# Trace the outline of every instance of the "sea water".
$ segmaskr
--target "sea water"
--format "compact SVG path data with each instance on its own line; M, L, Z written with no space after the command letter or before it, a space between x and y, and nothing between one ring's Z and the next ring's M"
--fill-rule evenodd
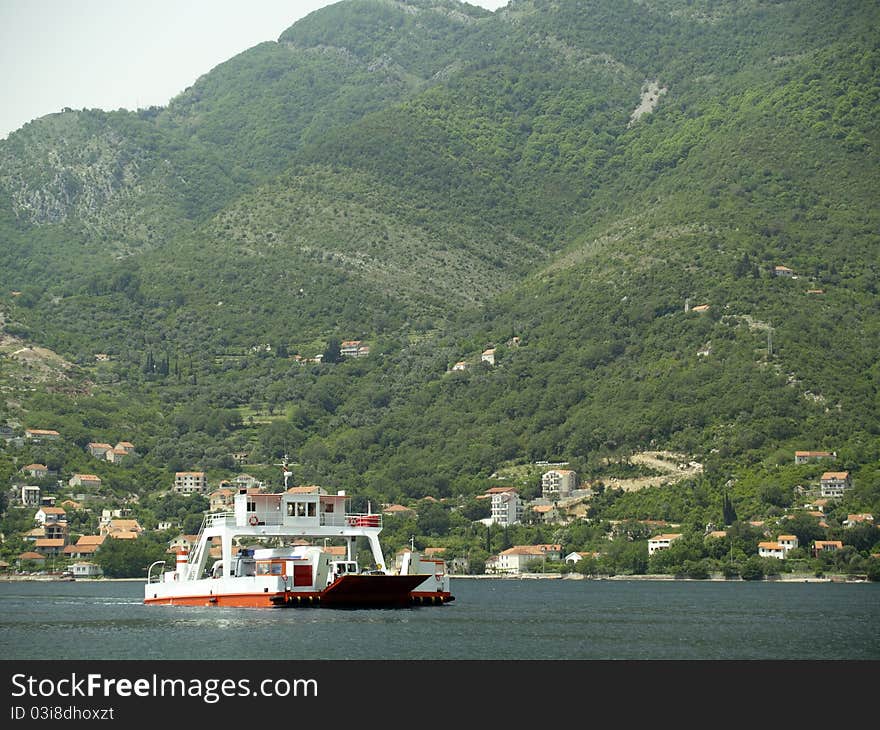
M443 606L364 610L315 608L251 609L143 605L143 583L119 581L33 582L0 581L0 652L4 659L72 659L175 660L179 659L384 660L681 660L880 659L880 583L719 582L631 580L570 580L452 579L454 602Z

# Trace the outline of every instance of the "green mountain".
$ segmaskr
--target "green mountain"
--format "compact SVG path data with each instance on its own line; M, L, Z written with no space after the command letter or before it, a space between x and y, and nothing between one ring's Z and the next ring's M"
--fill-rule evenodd
M5 416L31 427L57 427L81 441L131 439L141 451L142 491L160 487L168 469L204 467L220 476L235 472L230 453L249 452L252 470L291 455L297 477L384 501L478 495L503 467L567 460L585 477L606 481L638 451L671 449L704 464L700 479L595 501L601 517L720 522L724 495L731 494L740 515L760 517L794 505L823 467L793 467L795 448L836 451L834 467L851 471L855 485L844 508L880 511L880 364L878 142L880 8L868 2L680 0L515 1L493 14L452 0L346 0L312 14L278 36L216 67L164 107L137 112L68 111L32 122L0 143L0 304L8 337L53 349L73 366L37 389L7 356ZM367 359L301 364L350 338L371 345ZM495 348L495 365L479 362L485 349Z

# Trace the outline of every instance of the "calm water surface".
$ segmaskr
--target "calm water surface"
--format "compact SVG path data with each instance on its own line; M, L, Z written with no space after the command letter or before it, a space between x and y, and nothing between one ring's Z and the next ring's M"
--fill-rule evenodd
M699 659L880 659L880 584L750 583L671 581L454 580L455 602L444 606L393 610L249 609L143 606L140 582L0 582L0 654L5 659L39 659L51 656L66 659L455 659Z

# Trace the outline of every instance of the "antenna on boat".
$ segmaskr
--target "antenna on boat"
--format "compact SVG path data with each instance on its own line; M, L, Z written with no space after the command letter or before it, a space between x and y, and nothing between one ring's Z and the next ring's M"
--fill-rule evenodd
M283 475L285 492L288 488L289 484L288 485L289 479L293 474L288 468L289 464L289 458L287 454L284 454L282 458L282 462L274 465L283 467Z

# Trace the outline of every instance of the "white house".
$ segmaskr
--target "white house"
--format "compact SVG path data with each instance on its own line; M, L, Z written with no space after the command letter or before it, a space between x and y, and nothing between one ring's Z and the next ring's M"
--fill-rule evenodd
M579 552L573 551L565 556L564 561L573 565L576 564L582 560L588 558L593 558L598 557L599 553L593 552Z
M565 499L571 496L578 486L578 477L576 472L572 470L562 469L556 469L545 472L542 476L542 495L544 499L554 500Z
M69 569L72 576L76 578L86 578L99 577L103 575L101 567L93 563L87 562L78 562L70 565Z
M481 362L485 362L493 366L495 365L495 355L496 351L495 348L489 348L482 352L481 357Z
M648 546L649 556L660 550L666 549L670 546L672 542L681 537L681 533L673 533L669 534L663 534L650 538L648 542Z
M851 485L849 472L845 471L843 472L824 472L820 478L821 497L841 497L844 493Z
M191 493L203 494L207 489L207 481L205 472L177 472L175 475L175 480L173 488L176 492L184 494L193 494Z
M859 524L868 523L873 523L874 519L873 515L869 513L862 513L858 514L848 514L847 519L842 523L844 527L852 527Z
M59 507L49 506L42 506L37 511L35 515L35 521L44 526L62 521L66 521L66 514L65 510Z
M522 518L524 506L516 490L512 488L500 487L487 490L487 495L491 496L491 517L493 523L505 526L519 524Z
M535 561L560 560L562 546L558 544L543 544L536 545L515 546L500 553L497 557L497 562L493 561L495 573L519 574L527 571L529 564ZM487 562L487 570L490 563Z
M41 493L40 486L26 485L21 487L21 501L24 506L29 507L36 507L40 505L40 491Z
M780 560L785 558L785 551L781 545L777 542L768 541L758 542L758 555L763 558L770 557L775 558Z

